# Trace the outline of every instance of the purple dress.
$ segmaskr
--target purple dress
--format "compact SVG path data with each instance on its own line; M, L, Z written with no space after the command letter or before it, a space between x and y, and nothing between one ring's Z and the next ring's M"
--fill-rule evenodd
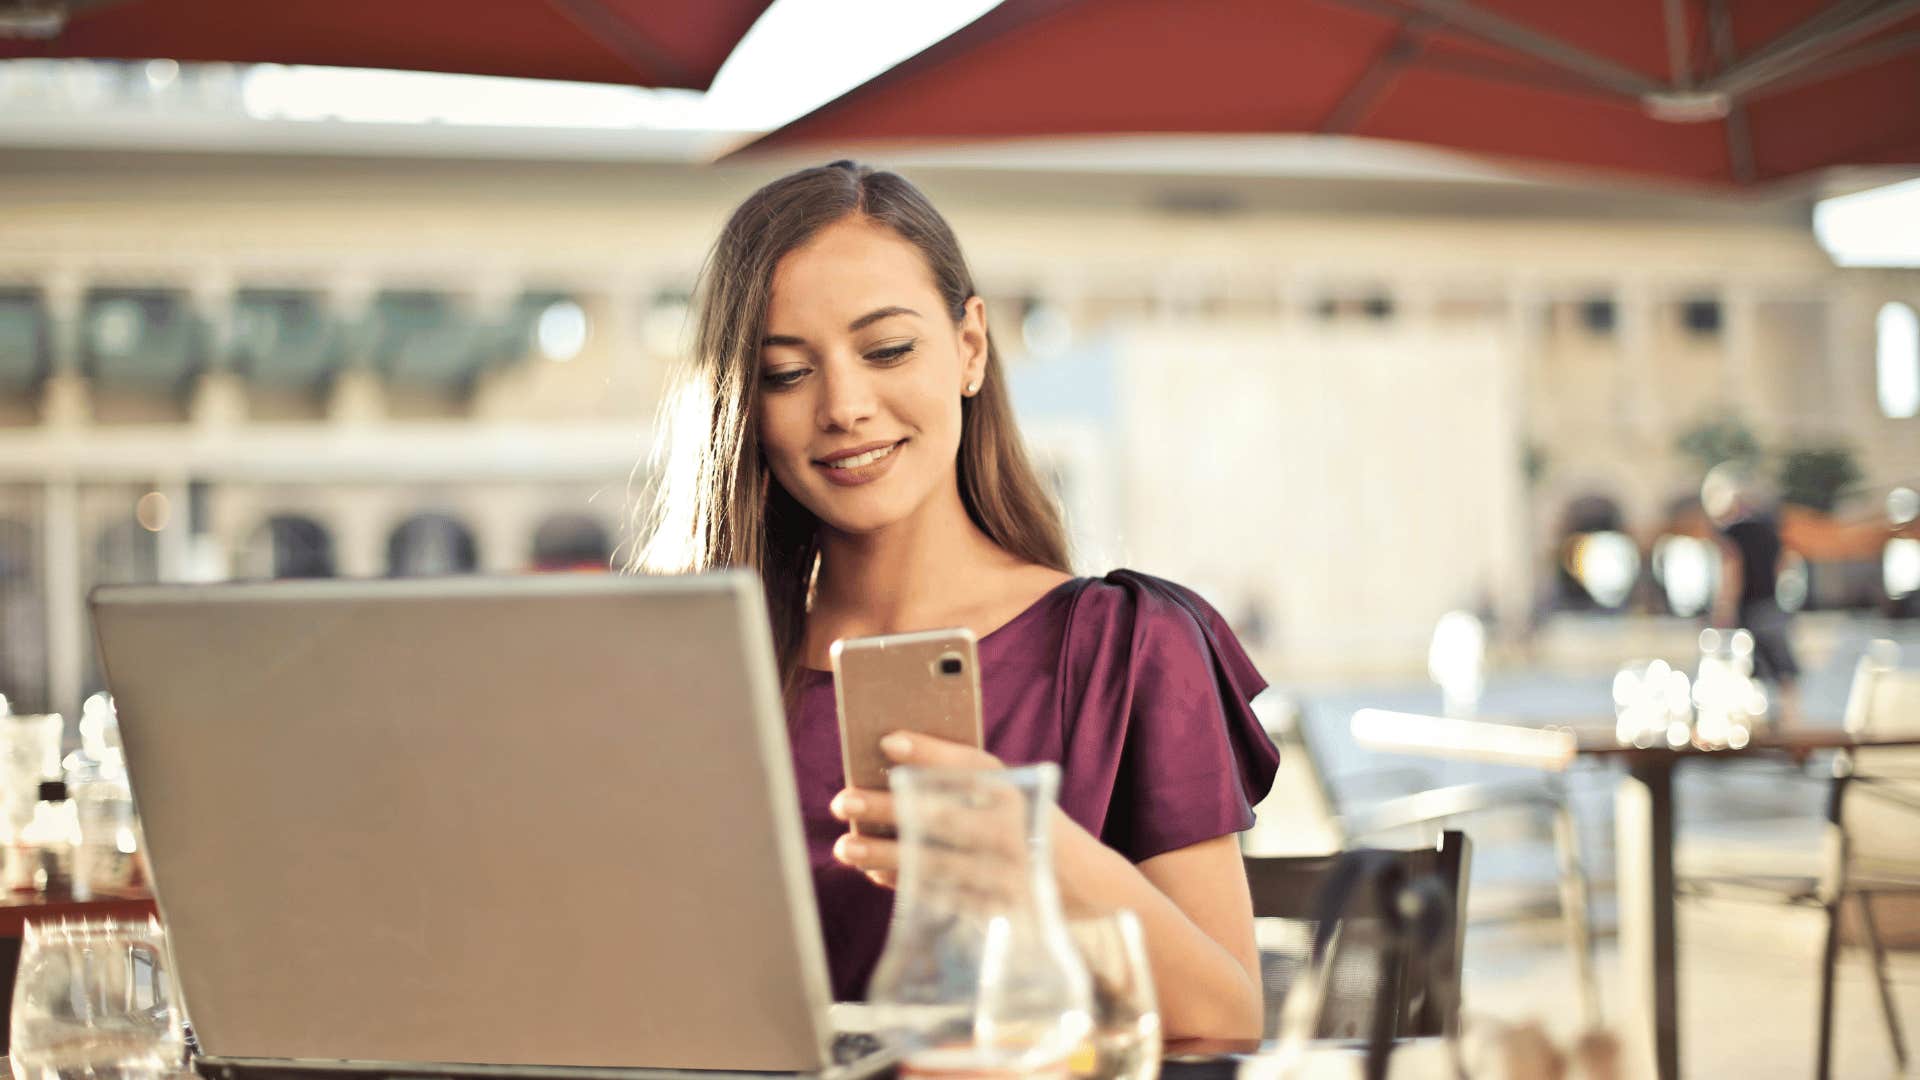
M1279 753L1248 705L1265 684L1220 615L1194 593L1170 582L1125 570L1063 583L979 642L986 747L1010 766L1050 761L1063 769L1059 803L1072 820L1135 862L1252 826L1252 805L1266 795L1275 775ZM789 728L811 867L836 999L859 1000L884 944L894 894L833 859L832 844L846 829L827 808L844 783L831 674L808 670Z

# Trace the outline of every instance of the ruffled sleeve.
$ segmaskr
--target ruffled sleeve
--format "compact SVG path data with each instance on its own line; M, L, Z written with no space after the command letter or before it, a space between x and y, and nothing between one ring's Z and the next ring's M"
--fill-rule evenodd
M1061 805L1074 820L1135 862L1252 826L1254 805L1267 794L1277 770L1279 753L1249 704L1266 685L1221 615L1193 592L1168 581L1123 569L1091 582L1076 595L1065 629L1060 677L1063 759Z

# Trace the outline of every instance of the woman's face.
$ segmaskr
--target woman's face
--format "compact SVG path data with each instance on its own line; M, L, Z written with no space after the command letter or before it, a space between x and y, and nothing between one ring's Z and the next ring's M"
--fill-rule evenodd
M963 393L984 376L987 338L983 303L972 297L958 326L950 317L921 251L884 225L854 216L823 228L810 242L786 255L775 267L760 358L758 412L760 444L774 478L830 528L851 534L870 533L908 518L938 494L955 491Z

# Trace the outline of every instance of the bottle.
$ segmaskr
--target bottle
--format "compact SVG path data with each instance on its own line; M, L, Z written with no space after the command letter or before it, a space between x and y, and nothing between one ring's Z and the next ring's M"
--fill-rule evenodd
M118 751L109 751L108 757L90 769L70 775L69 786L79 833L74 862L74 891L76 898L85 899L100 894L125 893L140 882L137 866L138 836L131 793L122 767L118 766Z
M1049 829L1059 773L1056 765L987 770L893 769L888 778L897 806L901 860L893 921L867 994L883 1037L902 1055L899 1073L902 1078L1067 1077L1071 1058L1092 1031L1090 977L1066 929L1051 858Z
M4 818L5 852L4 883L13 892L33 893L39 868L38 856L23 835L37 808L41 782L59 776L59 749L65 722L59 714L29 715L10 714L0 718L0 818Z
M49 780L39 786L39 800L27 825L19 833L20 844L33 855L35 862L33 889L44 896L65 899L73 894L74 853L79 841L79 828L75 810L63 781Z
M63 764L79 827L79 840L74 859L74 888L76 899L103 893L124 893L141 883L138 861L138 831L112 699L102 692L85 701L79 726L82 746L67 756Z

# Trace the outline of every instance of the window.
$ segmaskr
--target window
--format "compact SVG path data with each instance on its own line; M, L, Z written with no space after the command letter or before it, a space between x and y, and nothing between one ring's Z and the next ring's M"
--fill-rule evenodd
M336 573L332 536L327 527L315 519L295 513L280 513L269 517L249 539L238 560L241 576L253 578L330 578Z
M1911 305L1891 301L1881 307L1877 320L1877 379L1879 403L1884 416L1896 419L1911 418L1920 413L1920 319Z
M1690 299L1680 305L1681 324L1689 333L1703 337L1719 335L1722 325L1722 310L1719 302L1714 299Z
M447 514L422 512L404 521L390 535L388 547L388 574L395 577L434 576L475 572L478 564L476 544L471 532L461 521Z
M607 530L598 520L582 515L568 514L549 518L536 529L533 540L535 569L543 571L586 570L605 571L610 568L613 546Z
M1589 333L1595 336L1608 336L1614 332L1617 321L1617 312L1615 302L1609 298L1593 298L1580 302L1579 309L1581 323Z

